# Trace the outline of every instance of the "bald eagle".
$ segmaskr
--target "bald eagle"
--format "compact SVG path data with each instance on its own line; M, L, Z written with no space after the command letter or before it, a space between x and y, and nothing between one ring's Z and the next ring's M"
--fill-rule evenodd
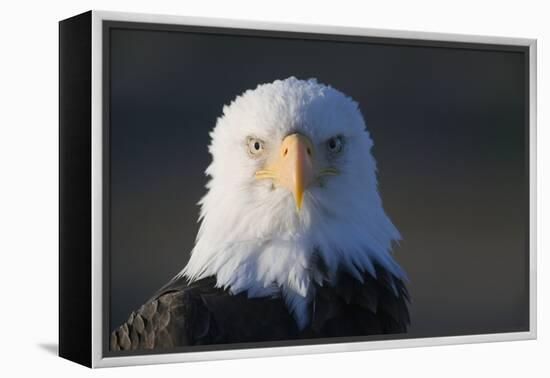
M212 162L205 172L209 177L206 194L200 202L200 227L190 259L184 268L111 334L110 350L127 350L214 344L368 335L406 332L409 322L406 274L392 256L392 244L400 239L400 234L384 211L377 187L376 166L371 150L373 143L357 103L341 92L314 79L302 80L292 77L260 85L236 97L223 111L210 135Z

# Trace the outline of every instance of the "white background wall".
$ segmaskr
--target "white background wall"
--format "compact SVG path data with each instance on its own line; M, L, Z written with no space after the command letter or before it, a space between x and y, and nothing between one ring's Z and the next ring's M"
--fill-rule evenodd
M0 63L0 192L0 368L4 377L45 375L75 377L92 375L110 377L126 374L134 376L220 376L261 377L287 376L404 376L443 377L483 376L488 377L549 376L550 370L549 279L545 251L549 234L543 231L544 217L548 215L548 202L544 201L544 191L548 186L549 133L547 129L550 77L545 71L550 59L546 43L550 38L550 13L544 1L471 0L333 1L329 2L292 0L262 1L231 0L169 1L162 0L92 1L6 1L1 4ZM539 168L538 266L539 340L529 341L333 354L110 369L93 372L54 356L57 342L58 154L58 86L58 28L57 21L90 9L97 9L260 20L440 32L495 35L537 38L539 42L539 88L538 92Z

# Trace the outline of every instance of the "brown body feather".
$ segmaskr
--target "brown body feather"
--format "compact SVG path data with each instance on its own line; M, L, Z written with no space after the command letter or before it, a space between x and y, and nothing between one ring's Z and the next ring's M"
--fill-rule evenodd
M111 335L110 348L115 351L213 344L219 344L349 336L373 335L406 332L409 323L408 294L404 283L377 265L376 278L367 273L362 282L345 273L341 273L335 285L324 284L315 288L315 295L310 306L311 321L305 329L299 330L282 297L248 298L245 293L232 295L227 291L215 287L215 278L211 277L189 284L182 278L170 282L140 308L132 313L126 323L114 330Z

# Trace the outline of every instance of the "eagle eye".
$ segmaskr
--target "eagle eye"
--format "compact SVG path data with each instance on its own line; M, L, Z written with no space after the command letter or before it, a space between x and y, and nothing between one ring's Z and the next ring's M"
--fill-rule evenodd
M329 152L334 153L338 153L342 151L343 147L343 138L340 136L330 138L327 142L327 148Z
M257 156L263 152L264 148L264 143L262 140L252 137L248 137L247 140L248 151L250 155L255 156Z

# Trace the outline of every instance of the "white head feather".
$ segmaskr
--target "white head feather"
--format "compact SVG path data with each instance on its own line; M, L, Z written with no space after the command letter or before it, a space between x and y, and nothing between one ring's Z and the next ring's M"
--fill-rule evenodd
M330 280L334 280L338 270L348 271L360 281L365 273L375 275L374 263L379 264L399 278L405 278L405 274L391 256L391 244L401 236L385 213L377 190L376 167L371 151L373 145L357 103L334 88L319 83L314 79L305 81L290 77L246 91L223 109L223 113L211 134L212 141L209 149L213 159L206 172L211 178L207 185L208 193L201 199L200 228L190 260L180 274L192 281L209 276L216 276L217 286L227 288L234 294L246 291L249 297L282 295L299 326L303 327L309 322L307 306L313 295L314 282L321 284L321 274L315 269L315 259L323 259ZM316 158L337 168L340 175L323 177L304 192L302 207L297 211L292 193L287 189L275 186L270 180L257 180L254 175L279 147L285 136L297 132L308 137L316 151ZM265 142L265 159L250 156L247 141L251 136ZM338 156L332 156L327 149L327 141L336 136L340 136L344 146Z

